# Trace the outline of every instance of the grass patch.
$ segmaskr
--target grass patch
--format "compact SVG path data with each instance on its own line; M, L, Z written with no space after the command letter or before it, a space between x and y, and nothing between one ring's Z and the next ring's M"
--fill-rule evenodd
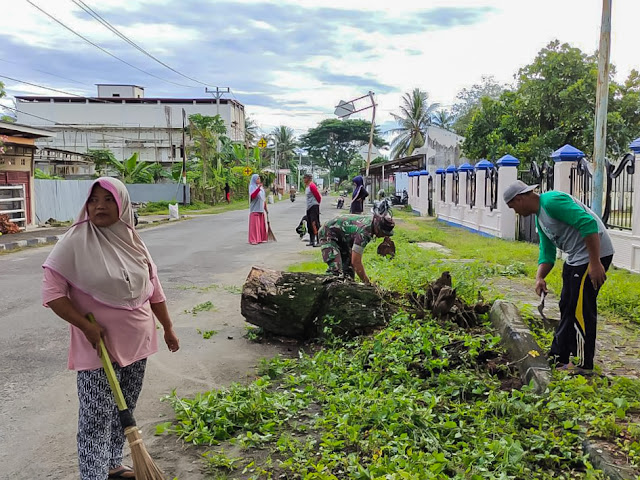
M200 329L196 329L197 333L201 335L203 338L204 339L209 339L213 336L217 334L218 332L214 330L206 330L204 331Z
M189 309L185 310L185 313L190 313L195 316L196 315L201 312L208 311L212 310L214 307L213 303L210 301L206 301L208 302L201 303L195 306L191 309Z
M463 329L452 323L432 319L428 314L420 321L400 311L388 326L371 336L345 340L331 335L296 358L277 357L261 363L256 381L200 394L192 398L168 397L176 412L176 421L168 429L193 445L212 445L209 466L215 474L251 479L274 478L329 480L340 478L369 479L509 479L534 478L546 480L605 479L603 472L595 471L584 455L581 445L585 437L605 439L635 467L640 467L640 429L636 426L640 409L640 382L623 378L564 376L557 371L546 395L536 395L530 387L513 388L513 374L499 340L488 321L478 328ZM413 221L407 214L398 213L397 254L393 260L377 257L374 244L365 249L364 263L372 282L392 291L423 293L424 285L448 269L460 295L473 302L480 292L488 300L501 294L486 284L492 276L531 277L536 270L537 246L486 238L430 221ZM290 270L322 273L325 268L317 248L312 259ZM437 242L452 250L451 256L416 246L416 242ZM224 447L233 445L243 458L226 458ZM536 330L541 339L550 343L550 336L541 325ZM619 310L611 293L607 295L607 307ZM550 279L551 288L557 288L559 267ZM633 275L623 278L633 286L637 280ZM630 300L625 308L633 312L637 305ZM524 316L534 318L533 311L524 309ZM260 460L254 460L255 449L260 449ZM617 272L612 271L609 282L616 278Z
M189 205L184 206L180 203L178 212L187 213L191 215L204 214L211 214L220 213L237 210L248 209L248 199L239 199L231 201L228 205L226 202L214 205L210 205L199 201L194 201ZM144 207L138 210L139 216L152 215L169 214L168 204L175 202L161 201L159 202L150 202Z

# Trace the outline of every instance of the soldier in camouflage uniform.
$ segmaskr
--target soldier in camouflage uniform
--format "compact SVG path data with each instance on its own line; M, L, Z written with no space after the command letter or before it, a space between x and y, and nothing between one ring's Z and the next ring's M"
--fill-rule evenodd
M327 272L336 275L344 275L354 278L356 272L360 279L366 284L370 283L362 263L362 255L365 247L375 237L388 237L393 235L394 221L389 215L380 215L368 216L348 214L339 216L325 223L321 228L318 235L324 261L328 266Z

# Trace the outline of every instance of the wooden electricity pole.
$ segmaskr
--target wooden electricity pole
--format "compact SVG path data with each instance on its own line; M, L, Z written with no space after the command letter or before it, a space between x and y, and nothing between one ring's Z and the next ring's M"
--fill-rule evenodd
M593 179L592 208L594 212L601 217L603 212L603 191L605 167L608 96L610 61L611 23L612 0L603 0L600 41L599 46L598 73L596 99L595 132L594 139L594 162L595 166Z

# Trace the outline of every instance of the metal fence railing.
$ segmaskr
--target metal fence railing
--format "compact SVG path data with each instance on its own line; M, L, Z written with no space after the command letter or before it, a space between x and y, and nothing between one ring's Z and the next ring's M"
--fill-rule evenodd
M620 161L617 166L607 162L606 168L607 176L607 186L604 211L602 219L605 224L608 228L615 228L623 230L632 230L632 222L634 189L633 187L635 168L635 159L634 155L627 153Z

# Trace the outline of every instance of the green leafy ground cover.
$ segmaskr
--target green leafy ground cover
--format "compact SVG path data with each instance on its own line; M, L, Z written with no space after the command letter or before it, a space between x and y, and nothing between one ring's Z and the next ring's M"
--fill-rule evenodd
M263 362L255 382L203 393L191 399L174 396L169 398L176 411L176 423L161 426L189 442L210 447L204 457L215 478L396 479L521 479L603 479L603 473L594 470L581 450L584 437L608 439L633 465L640 466L640 428L636 422L640 413L640 382L623 378L567 376L557 373L546 395L536 395L529 386L521 386L489 323L473 330L427 317L420 320L400 311L386 328L371 336L343 340L330 334L330 325L338 319L327 319L325 343L308 346L297 358L277 357ZM459 293L471 302L479 295L494 298L485 280L495 275L531 275L535 269L535 246L485 239L431 222L406 218L399 226L396 241L399 253L393 261L376 257L371 246L364 259L372 281L390 290L419 292L424 284L449 269ZM414 243L424 241L439 242L455 252L450 256L420 248ZM298 267L303 271L324 271L316 250L313 260Z

